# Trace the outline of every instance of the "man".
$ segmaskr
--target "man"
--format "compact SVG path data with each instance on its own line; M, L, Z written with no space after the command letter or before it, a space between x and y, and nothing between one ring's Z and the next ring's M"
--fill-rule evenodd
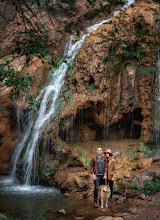
M106 156L106 166L107 184L109 184L111 193L110 199L108 200L112 201L113 191L113 185L115 178L115 159L111 156L113 155L110 149L107 149L104 153Z
M108 178L106 176L106 160L105 156L102 155L102 149L103 148L99 147L97 149L97 155L92 158L90 162L90 171L93 177L94 183L94 206L97 207L98 207L97 202L97 197L99 186L103 184L104 179Z

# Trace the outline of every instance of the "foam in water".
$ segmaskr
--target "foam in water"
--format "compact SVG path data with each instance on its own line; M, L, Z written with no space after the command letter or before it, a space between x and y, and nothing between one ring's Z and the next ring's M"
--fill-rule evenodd
M14 194L26 194L24 195L29 194L40 194L38 193L42 194L53 193L59 195L61 194L60 190L57 189L53 187L52 188L40 186L28 186L24 184L19 186L18 181L11 179L13 178L7 178L9 177L5 178L3 176L0 180L0 182L1 190L5 192L6 194L6 192ZM17 184L14 183L17 182Z
M86 29L85 33L80 37L79 41L73 43L74 35L72 35L66 45L64 55L66 57L65 61L60 61L58 69L54 69L49 72L49 77L45 86L41 91L39 95L35 101L41 101L41 104L39 110L38 109L36 117L30 113L28 117L28 125L25 130L23 137L19 143L13 157L13 168L11 173L11 177L15 177L18 163L20 162L23 164L24 176L24 182L26 186L30 186L31 182L32 171L36 164L36 148L38 144L38 141L45 127L48 123L51 117L54 116L56 107L57 106L57 102L62 85L63 87L65 75L69 64L73 61L79 50L82 46L86 37L90 35L92 31L97 29L101 25L109 21L119 13L123 10L130 6L135 0L129 0L123 7L115 12L113 16L109 19L104 20L99 23L92 26ZM22 160L20 157L25 147L26 147L25 153ZM27 147L26 145L27 142Z

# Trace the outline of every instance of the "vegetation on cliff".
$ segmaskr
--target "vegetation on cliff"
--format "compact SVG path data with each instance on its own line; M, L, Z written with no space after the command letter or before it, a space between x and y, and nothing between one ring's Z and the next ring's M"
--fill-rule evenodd
M18 58L22 56L26 56L26 64L28 64L33 60L33 56L37 56L43 59L42 63L48 63L52 67L57 67L57 63L58 61L57 56L53 49L55 44L59 37L65 41L68 34L72 30L77 31L77 36L79 36L80 31L82 27L74 25L74 21L72 22L70 18L65 22L63 22L65 16L67 16L71 13L72 17L74 17L74 13L79 10L77 1L75 0L48 1L48 0L42 2L39 0L31 1L27 0L23 1L16 0L12 0L9 4L4 2L2 4L1 16L5 18L4 22L6 26L10 24L10 19L17 23L15 29L11 30L10 35L5 37L11 38L11 43L7 45L7 49L2 49L0 56L1 61L0 66L0 82L4 85L8 87L12 87L12 90L10 96L12 99L16 96L18 96L20 91L29 92L35 78L28 73L24 72L16 71L12 63ZM84 10L86 7L89 13L87 13L84 15L86 22L88 18L93 18L102 12L106 15L110 14L112 7L112 9L120 5L124 4L124 1L119 1L115 0L111 2L105 0L97 1L93 1L87 0L79 5L84 5ZM3 10L8 7L14 11L14 17L10 18L7 11ZM81 18L85 12L82 12L82 15L79 15L81 20ZM5 34L2 32L2 39L4 38ZM3 28L4 23L1 23L1 27ZM46 15L49 18L46 22ZM56 32L60 34L56 37ZM49 26L47 22L51 22ZM7 56L11 54L11 56Z

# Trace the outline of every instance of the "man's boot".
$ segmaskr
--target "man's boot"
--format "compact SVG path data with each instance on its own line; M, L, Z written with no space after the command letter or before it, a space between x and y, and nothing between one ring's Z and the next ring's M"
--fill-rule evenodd
M112 197L110 197L108 201L110 203L112 203Z
M94 207L97 208L99 207L97 203L97 200L94 200Z

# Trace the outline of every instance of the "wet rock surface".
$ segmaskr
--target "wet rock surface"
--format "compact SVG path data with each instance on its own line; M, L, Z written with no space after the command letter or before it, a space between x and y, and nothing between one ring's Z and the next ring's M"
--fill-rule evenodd
M0 110L0 172L3 173L8 173L10 170L11 162L11 158L13 154L14 148L14 141L16 137L17 133L16 134L16 129L12 121L11 116L11 101L8 96L9 89L3 87L1 88L0 89L0 102L2 110L1 112Z
M66 135L60 134L60 137L67 142L77 141L76 140L83 142L88 141L88 136L84 134L87 132L92 140L102 139L106 137L110 139L139 138L145 142L152 142L152 134L150 125L151 121L150 115L152 114L152 91L154 87L153 82L153 75L137 75L138 67L131 68L130 64L121 69L115 62L117 72L111 80L105 75L103 73L107 72L108 65L103 63L103 58L108 54L107 49L104 50L104 45L99 42L106 41L109 32L111 32L114 28L118 30L121 28L122 33L131 32L130 25L132 18L138 14L141 15L146 22L152 23L152 21L147 18L148 12L151 15L157 6L148 2L140 2L134 3L134 7L130 7L126 10L124 15L123 12L119 15L112 19L112 23L102 25L87 38L76 59L73 64L74 68L72 72L72 91L73 97L69 108L62 109L61 120L60 133L68 134L66 139ZM152 64L147 60L143 62L142 66L149 68ZM119 19L123 20L123 15L126 25L119 24ZM73 122L68 123L68 117L73 118ZM127 40L128 35L126 33L126 41ZM127 29L125 30L124 25ZM90 130L92 130L92 135Z

